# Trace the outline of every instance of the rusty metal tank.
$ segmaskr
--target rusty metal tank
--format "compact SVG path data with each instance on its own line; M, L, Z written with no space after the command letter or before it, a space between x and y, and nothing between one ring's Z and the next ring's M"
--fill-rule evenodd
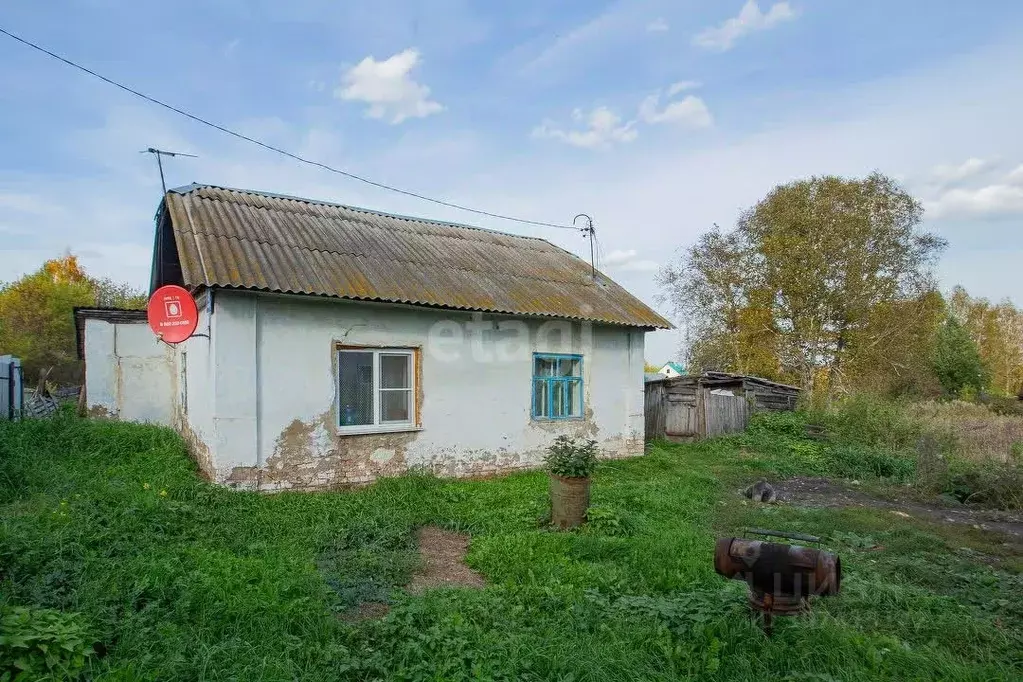
M714 563L716 572L726 578L745 581L749 588L749 603L754 610L763 614L765 628L770 632L773 615L791 615L808 610L810 597L838 595L841 582L841 560L836 554L817 548L745 538L720 538L716 544ZM751 529L746 533L777 537L819 544L820 539L813 536L757 529Z

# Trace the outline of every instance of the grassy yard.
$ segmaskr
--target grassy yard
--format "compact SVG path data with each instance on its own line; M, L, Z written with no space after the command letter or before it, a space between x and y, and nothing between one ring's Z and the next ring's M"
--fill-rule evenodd
M906 464L883 453L804 442L783 423L761 422L748 435L693 445L653 444L644 458L603 464L594 481L595 520L582 532L552 532L539 525L546 509L546 478L541 472L473 482L407 476L348 493L258 495L218 489L199 480L177 437L166 429L63 418L49 422L0 424L0 677L12 662L12 643L45 644L55 666L65 665L81 640L81 676L90 679L266 680L401 679L432 680L665 680L689 677L712 680L1005 680L1023 678L1023 580L1020 563L995 536L904 518L884 509L818 510L743 504L736 490L758 475L813 473L897 480ZM842 595L817 603L811 616L779 622L770 640L744 611L744 586L713 574L713 538L753 525L821 534L841 556L845 573ZM483 590L446 588L411 597L400 589L416 566L415 528L428 522L472 534L468 561L489 583ZM338 616L362 602L384 600L393 606L384 619L352 623Z

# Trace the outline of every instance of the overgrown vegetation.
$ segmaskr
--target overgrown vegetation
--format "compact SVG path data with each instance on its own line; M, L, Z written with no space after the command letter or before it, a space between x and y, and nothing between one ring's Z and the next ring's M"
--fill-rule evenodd
M830 434L827 449L810 451L802 418L788 415L758 419L749 435L689 445L653 444L644 458L606 463L595 473L590 523L577 532L549 532L536 523L547 505L547 476L540 471L485 481L446 481L411 475L347 493L261 495L224 490L199 481L176 434L154 427L73 419L0 425L0 610L20 616L16 633L37 643L68 642L73 650L53 667L58 677L99 679L424 680L673 680L688 677L712 680L1018 679L1023 673L1023 594L1019 558L1008 555L999 537L896 516L880 509L831 510L743 504L736 490L764 470L908 476L902 455L876 447L881 431L854 443ZM774 637L767 639L745 611L744 585L715 576L711 564L714 537L755 525L819 534L843 557L843 594L820 602L811 616L779 622ZM415 597L400 589L415 566L414 529L429 522L472 533L469 563L488 579L484 590L436 589ZM337 616L365 600L391 602L391 611L383 619L352 623Z
M597 444L595 440L586 440L574 439L564 435L559 435L548 449L548 453L544 460L547 470L553 475L568 478L585 478L591 476L597 467Z
M737 438L749 450L756 453L758 466L783 477L808 472L816 475L852 479L880 479L879 484L912 485L923 497L941 494L963 503L978 503L1009 510L1023 509L1023 459L1013 453L1023 450L1023 418L999 416L980 406L962 403L908 403L861 395L848 398L829 411L757 414L746 433ZM824 439L811 433L810 424L824 428Z

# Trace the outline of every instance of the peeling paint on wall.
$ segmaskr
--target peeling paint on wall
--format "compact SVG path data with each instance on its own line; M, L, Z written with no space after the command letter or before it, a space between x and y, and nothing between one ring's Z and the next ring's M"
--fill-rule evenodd
M189 454L206 480L214 481L218 478L213 456L210 449L201 437L191 429L186 418L179 409L176 414L175 427L184 439Z
M200 469L214 481L239 489L268 491L329 489L363 484L415 470L448 477L484 477L541 466L549 444L559 435L597 440L603 458L632 457L643 454L643 383L642 332L597 325L575 340L586 359L583 418L545 421L531 419L532 352L565 350L548 346L565 334L540 334L541 327L551 321L512 320L530 332L522 355L496 353L485 342L496 334L467 333L460 343L446 344L445 353L462 354L455 360L430 352L429 337L434 324L462 324L475 318L459 312L218 290L213 318L203 320L210 337L191 339L177 348L188 353L188 363L174 362L175 426L181 431ZM415 357L415 428L405 432L346 433L338 431L336 347L340 340L351 346L414 348Z

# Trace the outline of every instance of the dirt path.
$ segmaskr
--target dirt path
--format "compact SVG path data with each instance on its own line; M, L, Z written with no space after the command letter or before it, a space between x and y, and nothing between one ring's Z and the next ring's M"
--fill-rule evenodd
M446 530L436 526L426 526L419 529L418 536L422 567L413 577L407 588L409 592L416 594L430 588L444 586L483 587L484 581L482 576L464 563L470 540L468 535Z
M798 477L773 483L779 500L789 504L812 507L866 507L889 510L937 522L967 525L987 531L997 532L1007 536L1008 544L1023 552L1023 513L963 506L959 507L924 504L914 500L892 499L879 498L858 490L833 483L827 479Z

